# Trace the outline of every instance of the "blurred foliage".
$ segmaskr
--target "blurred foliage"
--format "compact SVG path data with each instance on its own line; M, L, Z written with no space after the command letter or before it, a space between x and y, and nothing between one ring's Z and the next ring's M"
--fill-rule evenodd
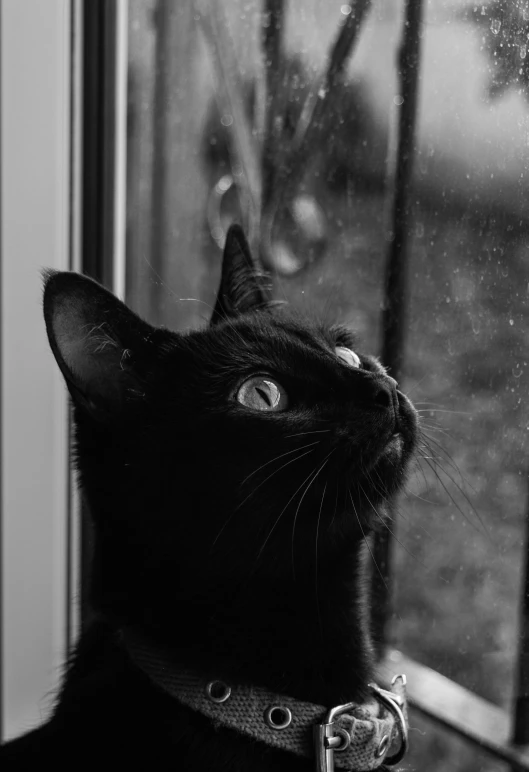
M487 50L491 61L489 93L492 98L499 97L512 87L522 90L527 99L529 92L529 60L528 56L529 38L529 0L494 0L487 4L475 5L470 12L471 18L483 29L483 43Z

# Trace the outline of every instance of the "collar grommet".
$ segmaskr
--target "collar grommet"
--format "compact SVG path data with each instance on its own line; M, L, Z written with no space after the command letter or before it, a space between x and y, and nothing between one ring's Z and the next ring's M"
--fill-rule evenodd
M265 721L270 728L277 730L282 730L287 728L292 722L292 714L289 708L279 705L274 705L265 710Z
M375 752L375 757L380 758L386 753L389 747L390 743L390 734L385 734L380 741L378 746Z
M231 696L231 687L219 680L215 680L208 683L205 689L207 697L213 702L219 704L224 703Z

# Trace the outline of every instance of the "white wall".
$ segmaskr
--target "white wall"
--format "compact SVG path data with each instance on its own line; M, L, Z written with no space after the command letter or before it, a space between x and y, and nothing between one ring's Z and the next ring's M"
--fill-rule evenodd
M39 723L45 716L59 678L67 644L67 566L69 501L68 446L68 416L65 390L47 343L41 307L42 285L40 271L43 267L70 268L70 148L71 4L69 0L1 0L1 89L0 93L1 165L1 295L0 299L1 403L1 622L2 665L1 670L2 732L3 740Z

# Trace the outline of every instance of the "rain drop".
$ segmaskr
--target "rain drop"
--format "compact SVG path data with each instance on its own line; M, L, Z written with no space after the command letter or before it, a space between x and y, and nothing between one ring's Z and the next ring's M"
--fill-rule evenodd
M520 57L522 60L526 58L527 52L527 47L525 44L521 44L523 45L520 45Z
M514 321L515 320L511 319L509 321L510 326L513 326L514 325Z
M501 20L497 19L492 19L491 22L491 27L490 25L491 30L495 35L499 34L499 33L501 29Z

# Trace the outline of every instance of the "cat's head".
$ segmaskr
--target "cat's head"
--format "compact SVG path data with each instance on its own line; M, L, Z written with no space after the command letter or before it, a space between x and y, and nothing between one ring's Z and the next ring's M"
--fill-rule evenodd
M181 334L150 326L94 281L73 273L49 273L45 286L44 311L50 344L75 405L77 468L96 529L96 603L110 596L115 606L127 607L131 597L153 606L158 593L175 603L185 597L212 598L222 588L265 578L286 584L295 573L298 583L319 561L319 571L331 570L338 557L381 520L386 499L400 488L415 444L416 418L412 406L375 358L359 353L349 331L304 321L282 306L269 302L263 279L256 273L242 230L233 226L227 237L219 292L209 327Z

